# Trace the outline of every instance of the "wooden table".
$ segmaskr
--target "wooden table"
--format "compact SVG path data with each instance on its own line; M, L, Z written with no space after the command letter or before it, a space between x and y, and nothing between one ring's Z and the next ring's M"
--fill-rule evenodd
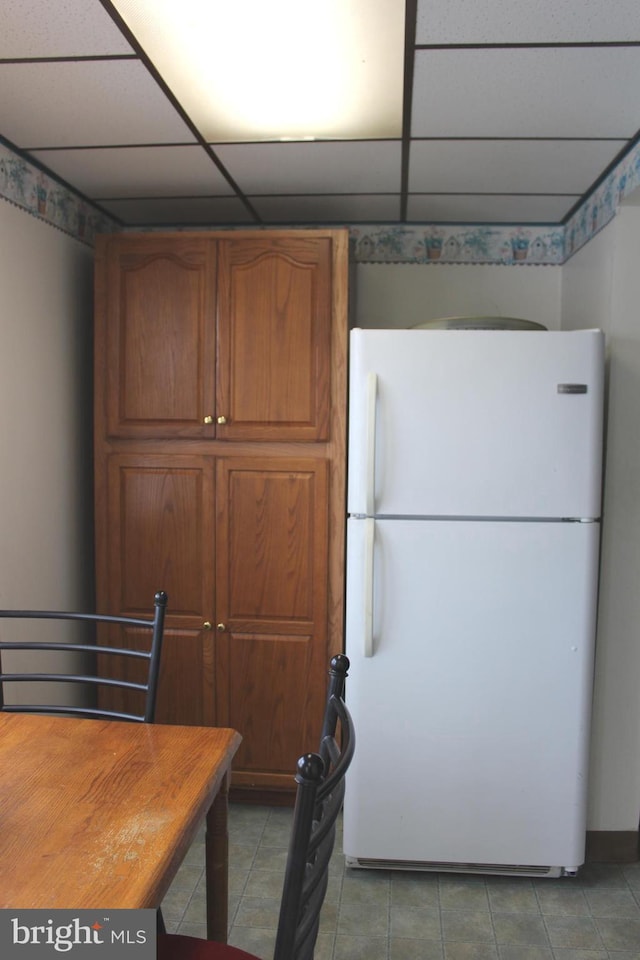
M6 713L0 713L0 908L158 908L205 815L207 819L206 848L207 912L208 938L226 942L228 878L227 797L229 767L242 738L230 729L145 724Z

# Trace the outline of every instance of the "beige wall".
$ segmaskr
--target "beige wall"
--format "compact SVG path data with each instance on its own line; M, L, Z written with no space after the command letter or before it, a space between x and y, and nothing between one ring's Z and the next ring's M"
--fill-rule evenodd
M563 314L567 326L601 325L607 337L608 383L606 457L603 510L602 552L590 787L589 828L596 830L637 830L640 811L640 444L638 440L640 415L640 273L637 254L640 249L640 208L622 208L613 222L567 263L563 270Z
M91 608L93 601L91 425L91 294L92 250L8 203L0 199L0 446L2 453L0 472L0 607ZM6 621L2 628L4 637L9 629Z
M563 329L579 329L587 327L595 327L607 330L611 308L613 273L613 251L612 232L615 225L613 221L567 262L562 269L562 277L561 324Z
M533 320L553 330L560 327L560 299L562 268L554 266L458 265L415 265L411 264L389 265L362 265L357 267L355 273L355 288L352 307L352 324L363 328L408 327L429 320L445 317L478 315L512 317Z

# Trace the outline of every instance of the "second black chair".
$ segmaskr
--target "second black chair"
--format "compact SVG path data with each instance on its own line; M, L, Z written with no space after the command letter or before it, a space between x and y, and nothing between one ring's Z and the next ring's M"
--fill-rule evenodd
M319 752L306 754L298 760L296 773L297 791L280 908L273 960L312 960L328 879L329 864L335 842L337 819L342 806L345 787L345 777L355 749L355 735L351 717L344 701L344 689L349 663L347 658L341 655L332 659L330 667L330 681ZM258 960L255 956L233 946L178 934L164 934L158 937L157 960Z

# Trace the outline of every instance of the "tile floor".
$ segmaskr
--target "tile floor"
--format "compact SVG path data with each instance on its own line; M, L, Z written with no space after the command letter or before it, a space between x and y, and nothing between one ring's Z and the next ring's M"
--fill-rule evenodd
M314 960L640 960L640 864L625 865L589 864L576 879L496 878L458 875L350 870L344 867L341 845L337 844ZM230 942L266 960L271 960L291 815L290 809L233 805L230 809ZM204 851L202 834L191 848L162 906L168 929L204 937Z

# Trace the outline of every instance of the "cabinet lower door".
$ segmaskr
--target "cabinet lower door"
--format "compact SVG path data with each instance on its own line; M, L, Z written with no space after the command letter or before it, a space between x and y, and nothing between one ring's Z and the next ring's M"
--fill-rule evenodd
M153 597L158 590L165 590L169 597L162 657L156 721L207 725L215 722L214 685L214 637L211 627L214 591L214 467L212 458L188 456L123 455L111 456L108 466L108 491L109 595L98 599L104 608L122 615L139 616L152 615ZM102 696L107 699L116 697L122 706L132 694L105 690ZM142 639L133 636L113 639L107 642L134 644Z
M291 791L294 787L293 775L297 758L305 752L318 749L327 680L327 578L328 466L322 459L224 457L218 461L216 480L217 507L216 682L217 724L236 728L244 738L233 768L232 786Z

